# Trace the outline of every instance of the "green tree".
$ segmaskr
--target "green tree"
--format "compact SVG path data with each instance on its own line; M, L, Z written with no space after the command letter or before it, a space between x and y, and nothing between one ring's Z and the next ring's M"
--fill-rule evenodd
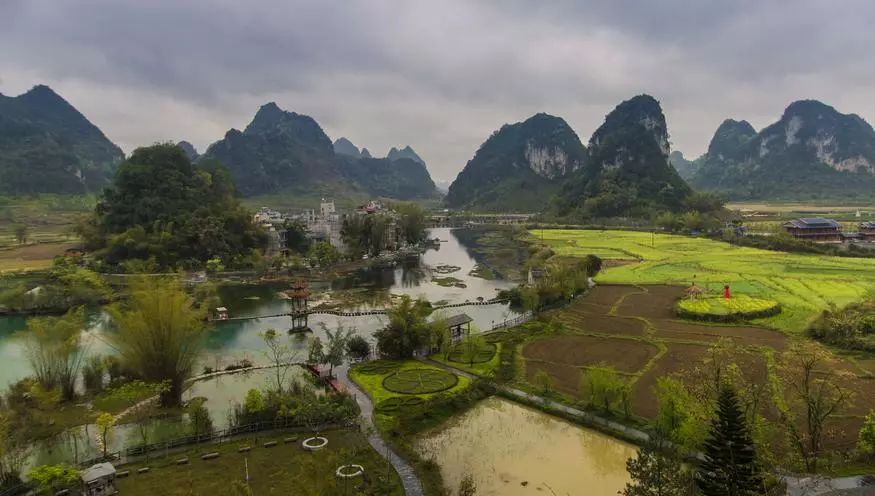
M102 451L102 455L104 459L107 457L108 449L108 445L112 434L112 430L116 423L116 419L111 413L103 412L97 416L95 423L99 432Z
M256 414L264 410L266 406L264 397L259 389L250 389L247 393L244 404L245 409L247 412Z
M125 304L111 307L109 311L118 330L111 338L125 368L136 374L138 378L151 383L167 383L169 387L161 396L162 406L175 406L180 403L184 382L192 376L195 363L203 348L206 329L204 325L206 310L193 307L191 299L175 279L163 278L142 278L131 282L129 294Z
M639 449L635 458L628 459L626 463L628 473L632 481L628 483L620 494L624 496L691 496L695 493L693 479L689 471L684 468L680 455L670 443L655 435Z
M336 248L326 241L321 241L312 245L307 256L311 259L314 260L322 267L327 267L337 263L340 259L340 255Z
M306 227L303 222L296 220L287 220L284 223L284 228L286 233L285 240L286 248L295 253L302 254L307 254L311 245L311 241L307 234Z
M553 390L555 383L555 379L543 370L539 369L534 375L533 380L535 385L541 389L543 395L547 395Z
M629 403L631 388L628 382L621 377L613 367L603 364L586 369L582 374L581 385L581 393L588 396L590 405L595 406L600 406L606 415L612 413L616 406L620 406L626 416L629 412Z
M346 353L348 343L355 330L351 329L346 329L340 323L335 331L330 331L323 323L323 328L327 337L327 351L325 354L325 362L329 364L329 377L333 377L333 368L342 364Z
M410 244L416 244L423 240L425 236L426 220L426 213L424 209L417 204L412 202L408 203L400 203L393 206L398 215L398 224L403 240Z
M209 411L204 404L206 398L195 398L190 401L186 408L189 420L189 428L193 436L199 438L203 436L210 435L214 432L214 426Z
M731 387L725 386L721 391L709 433L703 448L704 459L695 475L696 484L704 496L755 496L763 493L763 483L760 470L757 464L757 454L748 427L737 396Z
M63 400L71 400L75 395L75 387L79 372L86 355L86 348L82 342L82 332L85 326L85 316L83 307L69 310L63 317L35 317L27 321L27 331L23 332L25 353L37 379L43 388L47 390L59 388Z
M24 244L27 242L29 229L27 225L23 224L15 224L13 228L14 235L18 244Z
M325 362L325 354L323 345L321 340L318 336L311 339L309 344L308 353L308 363L315 365L321 364Z
M98 355L92 355L87 360L82 368L82 372L83 384L86 390L91 393L98 393L103 389L106 370L104 359Z
M397 304L390 309L388 313L389 322L384 328L379 330L374 334L377 339L377 346L380 352L384 357L394 359L407 359L412 357L413 353L429 343L432 332L427 319L431 311L430 304L424 300L413 300L405 294Z
M252 215L240 204L231 176L223 166L215 161L205 160L195 166L176 145L168 143L136 149L126 161L119 166L112 185L105 190L91 219L79 229L94 256L112 265L131 259L154 259L161 268L186 267L202 267L207 260L218 258L228 264L244 264L253 249L263 248L267 241L266 233L254 223Z
M33 468L28 474L28 478L37 486L39 494L49 495L60 489L71 488L78 484L80 476L79 471L74 467L62 464L60 465L41 465Z
M653 424L657 431L671 441L689 449L697 449L704 439L707 433L707 414L703 409L702 404L693 397L683 383L675 378L666 376L658 378L654 391L658 405L658 412Z
M875 411L870 410L866 417L858 435L858 441L857 446L860 451L866 455L870 456L875 454Z
M371 348L369 343L364 337L356 335L357 336L351 336L346 345L346 352L348 357L353 360L364 360L370 356Z
M486 348L487 344L485 340L482 336L475 334L469 334L461 344L462 360L469 363L469 366L473 366L474 362L482 349Z

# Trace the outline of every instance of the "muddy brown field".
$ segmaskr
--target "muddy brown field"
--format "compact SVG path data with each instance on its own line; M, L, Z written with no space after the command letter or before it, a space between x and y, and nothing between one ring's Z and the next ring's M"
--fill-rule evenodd
M582 373L588 367L605 362L633 380L632 412L640 417L654 418L658 408L654 388L660 377L673 376L685 381L695 380L694 369L702 366L708 354L709 347L722 337L730 338L737 347L732 360L748 381L757 384L765 384L768 380L766 352L779 356L790 345L790 338L778 331L754 325L717 325L678 320L673 313L674 303L684 294L683 288L674 286L636 286L607 285L597 287L567 308L550 312L546 316L563 325L563 335L540 338L526 344L522 350L526 380L531 383L537 371L543 370L554 378L556 391L576 398L580 398L579 385ZM862 376L861 368L843 358L838 366L857 375L848 382L856 393L854 403L834 425L840 433L829 443L838 446L852 445L864 415L875 407L875 379ZM776 418L777 411L763 412L768 418Z

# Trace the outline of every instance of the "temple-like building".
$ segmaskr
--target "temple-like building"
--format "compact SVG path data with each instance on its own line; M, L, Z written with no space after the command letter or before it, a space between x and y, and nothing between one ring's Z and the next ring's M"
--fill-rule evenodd
M796 238L801 239L818 242L842 242L843 240L841 224L832 219L820 218L799 218L787 222L783 226L787 233Z
M875 241L875 221L866 221L859 224L859 233L864 240L871 241Z

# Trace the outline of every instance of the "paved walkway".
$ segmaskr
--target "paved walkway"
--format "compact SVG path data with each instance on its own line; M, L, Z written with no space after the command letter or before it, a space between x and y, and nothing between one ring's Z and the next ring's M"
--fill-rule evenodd
M401 479L406 496L420 496L424 495L421 483L412 467L384 442L373 422L373 404L370 399L348 376L348 365L335 368L337 378L354 396L361 410L362 425L366 428L367 439L371 446L393 466Z

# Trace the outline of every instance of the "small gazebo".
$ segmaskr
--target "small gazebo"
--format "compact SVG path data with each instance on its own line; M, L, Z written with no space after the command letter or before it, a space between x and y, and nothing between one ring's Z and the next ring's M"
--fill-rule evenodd
M116 476L116 469L111 463L106 462L96 464L84 470L81 474L81 479L84 486L83 496L107 496L114 495L118 493L114 485L114 481Z
M685 289L685 293L687 297L691 300L696 300L701 298L706 292L704 288L696 284L692 284L691 286Z
M474 320L466 314L462 313L457 315L452 316L446 319L444 324L448 329L450 333L452 343L455 344L460 343L465 335L470 333L470 323ZM463 326L465 327L463 332Z

